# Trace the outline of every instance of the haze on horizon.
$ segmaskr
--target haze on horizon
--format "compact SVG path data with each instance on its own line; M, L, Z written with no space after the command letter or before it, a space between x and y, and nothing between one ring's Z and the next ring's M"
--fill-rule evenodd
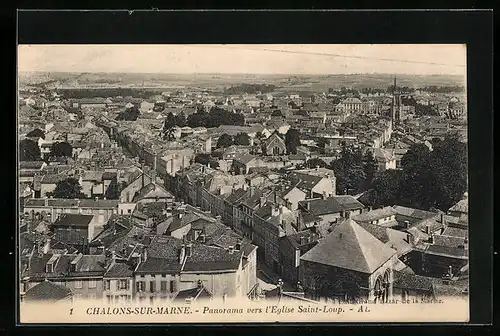
M18 45L18 71L23 72L43 72L138 73L193 74L244 74L267 75L320 75L343 74L395 74L418 75L466 75L466 46L461 44L410 44L304 45L223 45L207 44L205 45Z

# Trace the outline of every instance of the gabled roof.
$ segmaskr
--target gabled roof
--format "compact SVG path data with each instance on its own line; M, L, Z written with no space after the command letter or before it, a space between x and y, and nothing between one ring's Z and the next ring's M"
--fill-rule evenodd
M158 184L154 183L149 183L141 189L137 195L132 199L134 203L142 200L147 198L150 199L154 199L158 197L159 199L174 198L174 196L170 193L163 187Z
M396 251L388 247L352 220L349 219L334 227L331 234L320 240L318 244L302 256L301 260L357 271L362 273L371 274L392 257L396 254Z
M25 294L25 299L28 301L59 301L68 298L72 297L73 293L69 288L53 283L49 281L43 281L28 290Z

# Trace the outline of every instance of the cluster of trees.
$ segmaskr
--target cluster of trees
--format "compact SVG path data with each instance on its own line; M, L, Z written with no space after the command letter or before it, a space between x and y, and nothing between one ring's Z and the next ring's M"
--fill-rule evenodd
M46 196L57 198L73 199L77 199L86 198L85 194L82 193L82 187L77 179L72 177L68 178L58 182L53 192L48 192Z
M241 94L245 93L250 94L264 93L268 93L274 91L276 88L276 86L271 84L240 84L227 88L225 91L226 94Z
M56 142L58 143L54 143L51 147L51 150L49 156L50 157L72 157L73 148L72 147L69 143L65 142Z
M19 146L19 157L20 161L40 161L41 159L41 154L40 149L37 143L34 141L30 139L24 139L20 141Z
M115 119L116 120L132 121L136 121L140 115L140 111L138 106L135 105L135 106L128 108L121 112L120 113Z
M219 107L214 105L207 114L203 109L198 109L196 113L190 115L187 119L187 126L194 128L195 127L205 127L209 128L214 127L218 127L221 125L237 125L241 126L244 125L244 115L240 113L235 113Z
M329 94L344 95L349 95L347 94L357 97L359 97L360 94L358 90L353 88L341 87L341 89L340 90L336 90L332 88L329 88L328 91Z
M250 145L250 138L248 134L246 133L238 133L237 135L233 137L233 136L226 134L222 134L218 139L216 147L219 148L226 148L232 145L237 145L246 146Z
M194 162L199 163L206 166L210 166L210 167L215 169L219 167L219 164L216 158L213 157L209 154L204 153L200 153L195 156Z
M301 145L300 144L301 135L299 131L295 129L291 128L290 128L285 135L285 139L284 140L286 145L287 153L292 154L296 154L297 152L297 147Z
M19 155L20 161L38 161L42 160L41 155L40 149L37 143L30 139L22 139L19 144ZM57 142L52 145L50 152L49 158L54 157L72 157L72 153L73 149L71 145L66 142Z
M73 89L58 89L57 93L68 99L94 98L101 97L117 97L115 96L127 97L148 98L154 95L158 95L162 93L162 90L154 89L128 88L88 88L86 89L77 88Z
M458 85L454 85L456 86L426 86L418 89L422 91L433 93L447 93L464 92L465 90L464 86Z
M380 206L396 204L422 209L438 209L445 211L462 198L464 193L467 189L467 151L466 144L460 141L456 135L450 135L443 140L434 140L432 152L423 144L413 145L401 160L403 170L387 170L377 175L372 184L373 192L371 201L373 206Z
M343 145L340 156L337 160L333 161L329 168L335 172L336 180L337 194L353 194L358 193L370 187L377 171L377 163L371 151L366 151L363 155L361 149Z

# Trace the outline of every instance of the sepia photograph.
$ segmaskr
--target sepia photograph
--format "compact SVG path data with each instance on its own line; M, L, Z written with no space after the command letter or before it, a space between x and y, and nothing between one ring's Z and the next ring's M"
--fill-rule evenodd
M18 298L21 323L186 323L303 322L469 322L469 309L467 47L463 44L19 44L17 64L18 202Z

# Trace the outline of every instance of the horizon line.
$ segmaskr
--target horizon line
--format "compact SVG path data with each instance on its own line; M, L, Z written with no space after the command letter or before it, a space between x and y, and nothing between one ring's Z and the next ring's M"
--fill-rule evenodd
M418 74L412 73L399 73L377 72L364 72L342 73L260 73L218 72L184 72L180 73L170 72L159 72L123 71L81 71L59 70L18 70L18 73L28 73L32 72L39 73L77 73L82 74L86 73L91 74L153 74L176 75L246 75L269 76L319 76L342 75L382 75L395 76L399 75L408 76L456 76L465 77L465 74L430 73L428 74L422 73Z

